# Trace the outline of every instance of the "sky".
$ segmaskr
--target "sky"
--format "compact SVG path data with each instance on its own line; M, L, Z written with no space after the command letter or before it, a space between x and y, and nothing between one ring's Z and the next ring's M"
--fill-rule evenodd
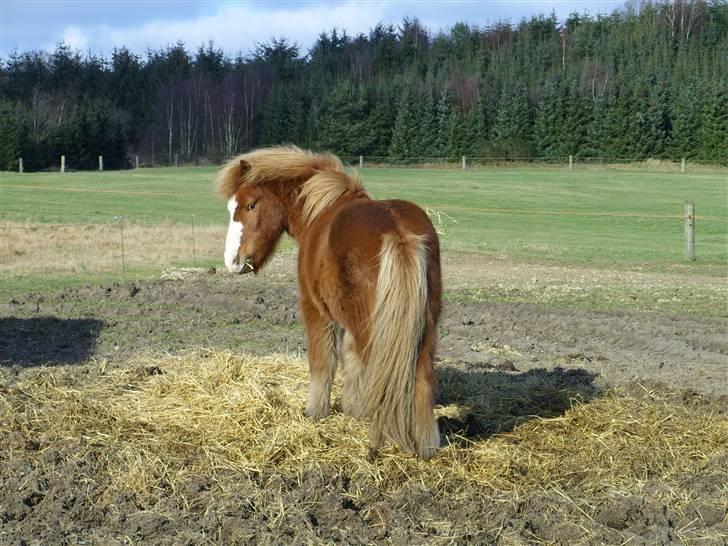
M229 55L246 54L255 49L255 45L276 38L285 37L299 45L305 53L323 30L340 29L352 35L365 33L379 22L398 24L404 17L415 18L432 31L446 30L459 21L481 26L500 21L518 22L523 17L554 12L561 21L572 12L596 14L609 13L624 5L624 0L591 0L587 1L555 0L387 1L258 1L238 2L214 0L203 1L81 0L0 0L0 55L5 58L11 50L53 50L61 40L80 52L107 55L116 47L124 46L141 55L149 48L158 49L181 40L190 50L212 41Z

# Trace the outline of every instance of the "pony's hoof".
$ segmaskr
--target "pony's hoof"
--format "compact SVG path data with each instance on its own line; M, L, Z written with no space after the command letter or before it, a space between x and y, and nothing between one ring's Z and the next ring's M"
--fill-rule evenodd
M417 456L423 460L426 461L430 460L435 454L439 448L435 447L420 447L417 451Z
M307 408L304 414L309 418L313 420L320 420L326 417L329 413L327 409L323 408L319 409Z

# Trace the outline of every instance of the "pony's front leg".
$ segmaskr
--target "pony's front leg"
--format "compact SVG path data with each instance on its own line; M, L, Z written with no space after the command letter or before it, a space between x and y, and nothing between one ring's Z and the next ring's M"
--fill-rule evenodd
M306 310L304 305L304 315L308 345L308 357L311 380L306 415L314 419L319 419L328 416L331 388L337 365L335 322L327 321L315 310Z

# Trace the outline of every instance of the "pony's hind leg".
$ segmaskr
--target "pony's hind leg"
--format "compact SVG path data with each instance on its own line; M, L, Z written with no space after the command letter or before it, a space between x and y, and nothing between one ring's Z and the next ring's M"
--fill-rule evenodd
M306 325L306 331L308 342L308 357L311 380L310 384L306 415L314 419L319 419L328 415L329 409L331 387L337 366L336 339L336 324L325 320L317 313L307 313L304 306L304 313Z
M428 328L424 337L422 349L416 365L415 380L414 421L413 434L417 455L427 461L440 448L440 436L437 421L434 415L434 405L436 390L436 382L433 365L433 360L435 351L436 339L432 328Z
M344 334L342 346L342 373L343 377L342 400L343 411L347 415L358 419L362 417L364 411L362 395L365 384L365 367L355 348L354 337L348 331Z

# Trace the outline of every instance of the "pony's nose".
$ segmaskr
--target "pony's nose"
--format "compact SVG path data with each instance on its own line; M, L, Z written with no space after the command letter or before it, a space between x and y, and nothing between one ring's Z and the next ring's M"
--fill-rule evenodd
M233 266L238 266L240 261L238 255L237 255L233 257L232 262Z

